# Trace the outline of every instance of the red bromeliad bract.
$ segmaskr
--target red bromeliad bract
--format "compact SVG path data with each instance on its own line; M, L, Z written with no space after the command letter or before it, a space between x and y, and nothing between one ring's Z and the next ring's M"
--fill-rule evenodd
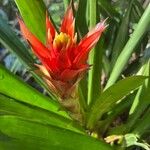
M106 27L105 25L105 21L98 23L95 28L93 28L78 44L77 41L77 35L76 35L74 30L75 20L73 15L73 11L70 5L67 10L61 25L60 30L60 34L59 32L58 34L53 25L49 19L47 15L46 16L46 43L45 45L32 34L27 28L23 22L23 21L19 19L19 22L23 35L31 45L33 51L40 60L42 64L43 65L37 65L44 80L45 80L51 91L55 93L62 100L70 98L76 86L78 81L81 79L85 72L89 69L89 65L87 63L88 56L89 52L95 45L98 41L100 37L102 32L104 31Z

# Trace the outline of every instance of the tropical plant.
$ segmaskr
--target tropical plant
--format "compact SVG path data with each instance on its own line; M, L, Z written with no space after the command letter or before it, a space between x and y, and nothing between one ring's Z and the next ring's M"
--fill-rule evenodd
M35 84L41 86L45 93L37 90L7 69L4 65L0 64L0 149L5 150L46 150L50 149L54 150L58 149L63 150L111 150L115 149L120 150L141 148L149 150L150 116L150 94L149 77L150 69L149 52L150 48L149 41L150 9L150 4L147 0L143 1L133 0L111 0L80 0L74 1L64 0L63 2L66 12L62 19L60 30L58 28L59 24L46 6L53 7L48 5L48 1L38 0L14 0L20 13L18 20L22 34L26 42L16 34L15 30L10 27L4 19L0 15L0 43L15 55L34 79ZM34 54L39 58L35 58ZM100 22L100 19L105 21Z

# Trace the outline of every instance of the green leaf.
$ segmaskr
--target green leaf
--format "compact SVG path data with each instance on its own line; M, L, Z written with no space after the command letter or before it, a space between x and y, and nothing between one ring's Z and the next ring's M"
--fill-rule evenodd
M77 10L75 18L76 18L75 24L76 30L78 34L78 38L79 40L85 36L88 31L88 29L86 17L88 2L88 1L79 0L78 6L78 10ZM84 107L86 110L87 98L87 78L86 76L80 81L79 86L79 90L80 102L81 100L83 105L81 106Z
M69 4L69 0L63 0L64 4L65 10L67 9Z
M89 6L89 18L90 28L91 28L96 25L96 11L97 13L96 6L96 0L89 0L88 4ZM92 88L93 90L93 81L94 75L93 77L93 72L94 70L92 65L92 67L90 71L89 69L88 76L88 104L91 104L92 100L93 92ZM95 49L92 49L89 55L89 64L92 64L93 65L95 52Z
M127 95L132 91L139 87L144 81L147 77L143 76L132 76L119 81L115 84L113 85L101 94L99 98L96 101L89 112L89 116L87 124L87 127L91 129L92 128L96 125L97 121L100 119L103 114L107 112L114 106L115 106L117 101L121 99Z
M76 23L75 21L76 25L76 26L79 36L82 37L88 32L88 28L86 19L86 15L87 1L79 0L79 2L78 6L79 4L78 9L76 15Z
M139 16L143 16L142 15L144 11L144 8L143 7L139 1L134 1L134 7L136 11Z
M132 103L135 96L134 92L133 94L131 94L128 96L122 101L113 107L109 112L108 114L107 112L107 116L104 120L100 121L101 122L97 125L101 128L100 129L101 134L105 134L107 130L108 131L109 129L111 128L109 128L114 121L119 115L124 113L127 109L129 109ZM106 135L112 135L107 132L108 134Z
M51 112L35 106L21 102L20 102L9 97L5 96L1 94L0 95L0 114L13 115L22 117L26 119L31 120L35 122L39 122L46 125L52 125L63 128L71 130L77 132L84 133L82 128L82 130L81 131L81 127L72 121L73 120L68 119L56 114L56 113Z
M97 43L96 47L92 50L94 50L94 54L92 62L89 64L92 64L92 67L90 71L89 69L89 76L88 91L88 101L91 106L96 100L100 94L101 92L101 76L102 66L102 62L103 50L104 50L103 46L104 42L103 38ZM91 73L91 77L90 75Z
M136 127L138 123L137 123L139 118L140 119L142 114L146 111L150 103L150 96L149 89L150 91L149 82L149 78L145 80L146 81L142 83L144 84L139 88L135 97L133 100L134 100L129 112L129 116L125 125L126 127L126 132L125 130L126 134L128 132L132 132ZM138 75L140 75L149 76L150 70L150 63L148 60L148 62L144 64L138 73ZM144 129L143 130L144 132Z
M119 26L118 32L116 36L116 40L115 40L112 52L112 68L113 66L116 61L118 57L118 56L125 45L128 37L128 31L130 19L131 9L132 11L132 5L134 0L131 0L128 7L127 11L126 11L124 16L122 17L121 24Z
M91 137L83 135L67 130L63 130L59 128L52 126L48 127L39 123L36 123L22 119L17 117L9 116L0 116L0 123L1 121L0 128L1 132L5 135L10 138L10 140L6 140L1 142L0 144L1 146L1 143L4 148L4 150L8 150L10 145L15 146L18 148L14 149L20 148L16 146L20 146L20 140L22 144L24 142L28 150L34 150L32 149L41 150L50 150L48 149L55 150L61 149L64 150L84 150L88 149L93 150L99 150L97 149L104 150L112 150L112 148L107 144L99 140L97 140Z
M141 137L145 132L146 134L149 128L150 130L150 124L149 126L150 120L150 108L148 108L148 109L145 113L144 111L144 115L141 119L140 118L138 122L137 120L137 123L135 127L132 132L138 136Z
M98 0L98 4L100 7L100 9L103 9L107 15L108 16L113 19L116 19L120 17L119 13L114 9L113 5L112 4L111 6L112 2L108 0Z
M33 68L33 64L34 60L33 59L30 55L27 49L24 45L20 40L19 38L11 28L7 25L6 21L4 21L1 17L0 15L0 42L7 48L12 52L13 52L18 56L19 56L20 59L25 66L29 68Z
M150 23L150 4L149 4L146 9L141 18L135 30L128 41L118 58L112 71L109 79L105 88L105 89L107 88L116 82L116 81L120 75L128 61L132 53L136 46L140 41L140 40L144 34L147 30L148 27Z
M24 102L32 105L35 106L45 109L50 111L67 117L68 116L65 112L59 111L58 110L60 107L60 105L56 102L45 96L27 84L25 83L14 75L13 75L1 65L0 66L0 93L2 93L8 96L18 100L22 102Z
M46 8L44 3L43 0L30 0L30 2L26 0L15 0L15 2L21 14L21 16L22 16L25 23L32 33L38 37L43 43L45 43L46 33L46 24L45 26L46 18Z
M95 48L91 50L89 57L89 64L93 65L92 66L90 70L89 69L88 78L88 104L91 105L96 99L99 95L101 91L101 76L102 64L103 48L103 41L104 43L103 37L97 44ZM97 5L96 0L91 0L89 1L90 13L90 27L91 27L95 26L97 17L97 13L96 8ZM98 84L95 84L96 83Z

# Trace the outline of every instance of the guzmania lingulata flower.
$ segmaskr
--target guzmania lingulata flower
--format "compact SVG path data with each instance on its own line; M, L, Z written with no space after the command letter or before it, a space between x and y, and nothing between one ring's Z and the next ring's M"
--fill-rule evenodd
M78 93L78 84L81 79L89 68L90 67L87 63L88 55L90 51L95 45L98 41L102 33L106 29L105 21L98 23L95 28L94 28L83 37L80 42L77 42L77 35L75 32L75 20L72 9L71 4L67 10L62 21L60 29L58 33L46 14L46 44L44 44L35 36L30 32L22 20L20 18L19 21L20 27L23 35L27 40L36 56L40 59L41 65L36 65L39 69L40 74L49 87L50 91L57 95L59 101L62 106L69 112L73 119L77 120L82 122L83 118L82 109L81 111Z

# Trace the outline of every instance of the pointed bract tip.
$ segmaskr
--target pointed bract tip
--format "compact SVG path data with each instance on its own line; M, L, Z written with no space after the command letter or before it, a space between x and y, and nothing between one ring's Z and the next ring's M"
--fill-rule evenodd
M105 29L110 25L106 24L107 21L109 17L108 17L102 21L102 23L105 27Z

